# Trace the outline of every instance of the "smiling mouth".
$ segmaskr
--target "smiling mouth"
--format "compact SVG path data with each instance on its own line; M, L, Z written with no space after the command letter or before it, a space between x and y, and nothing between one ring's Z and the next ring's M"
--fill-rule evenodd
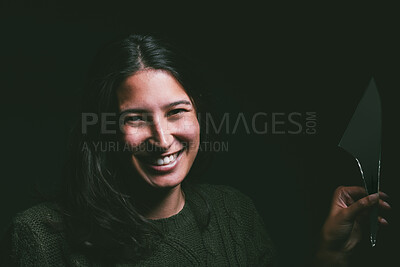
M161 156L160 155L154 156L140 156L139 159L151 165L158 166L162 166L169 165L175 162L184 149L183 149L169 155Z

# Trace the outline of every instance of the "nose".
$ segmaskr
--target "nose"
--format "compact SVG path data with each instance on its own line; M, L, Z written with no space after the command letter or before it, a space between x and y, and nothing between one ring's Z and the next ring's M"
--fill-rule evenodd
M150 139L150 143L155 146L161 149L166 151L167 150L171 147L173 140L173 138L169 131L168 126L168 122L164 119L159 117L154 119L152 127L152 135Z

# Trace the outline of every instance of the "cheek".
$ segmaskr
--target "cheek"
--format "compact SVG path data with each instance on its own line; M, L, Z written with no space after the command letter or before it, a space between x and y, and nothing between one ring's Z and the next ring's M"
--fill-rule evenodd
M199 124L196 117L190 117L186 119L181 121L176 125L175 126L175 132L177 137L182 140L188 143L191 147L194 146L198 146L200 138L200 129Z
M122 140L131 147L137 147L143 143L146 138L147 134L145 133L147 132L142 129L133 127L125 127L122 136Z

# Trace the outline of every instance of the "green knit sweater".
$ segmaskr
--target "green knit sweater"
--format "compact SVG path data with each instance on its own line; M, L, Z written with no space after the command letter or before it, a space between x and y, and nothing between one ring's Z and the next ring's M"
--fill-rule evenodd
M177 214L171 217L153 221L164 232L164 237L151 256L135 264L136 266L275 266L275 253L272 243L265 230L263 223L252 202L249 198L231 187L210 185L198 185L195 190L202 193L197 195L191 190L185 191L186 201L184 208ZM84 255L72 250L65 238L65 233L55 231L46 223L50 220L62 223L63 218L60 213L58 205L54 203L42 203L23 212L15 217L9 235L6 255L3 255L5 261L13 262L18 266L96 266ZM200 194L206 197L210 212L210 220L206 230L201 230L195 216L201 216L204 202ZM114 266L134 266L132 264L121 262Z

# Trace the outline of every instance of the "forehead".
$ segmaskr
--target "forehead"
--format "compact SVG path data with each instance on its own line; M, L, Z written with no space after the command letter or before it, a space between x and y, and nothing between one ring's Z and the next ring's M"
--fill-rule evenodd
M129 77L123 82L117 90L117 95L119 107L121 109L128 108L133 106L148 107L153 108L162 105L181 100L190 100L186 92L180 83L167 71L149 69L140 71Z

